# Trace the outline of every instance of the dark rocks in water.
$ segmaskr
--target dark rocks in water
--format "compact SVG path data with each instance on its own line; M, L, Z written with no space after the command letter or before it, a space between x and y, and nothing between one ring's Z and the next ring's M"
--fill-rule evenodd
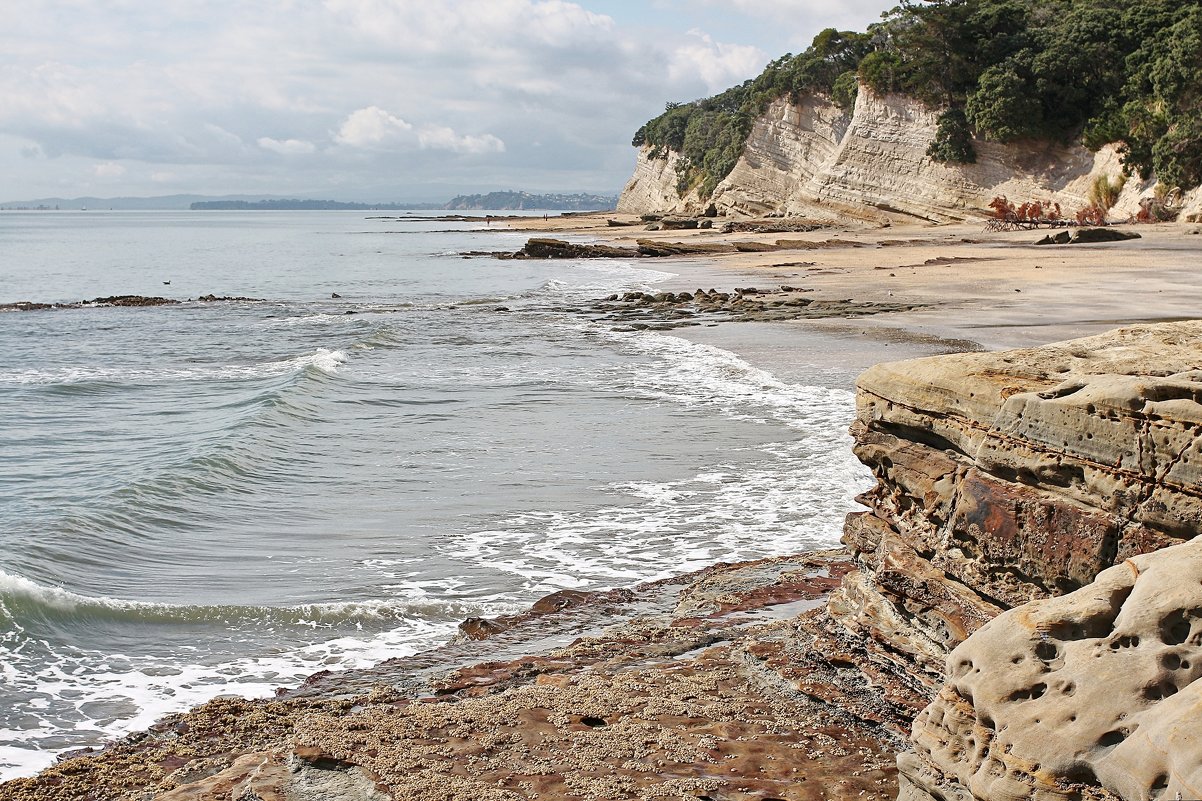
M216 296L212 294L198 297L196 301L203 302L262 302L264 299L241 296ZM341 297L336 295L334 297Z
M815 290L789 286L778 288L739 287L732 292L699 289L694 291L650 293L632 290L621 295L612 295L589 306L571 310L577 313L589 316L598 321L608 321L621 324L618 331L665 330L720 321L749 321L758 322L807 318L852 317L917 308L911 304L889 304L855 301L851 299L827 300L801 296Z
M7 304L0 304L0 311L27 311L48 310L56 308L62 308L62 304L54 304L40 303L29 301L21 301Z
M511 312L511 308L504 306L498 306L494 308L494 312L500 312L504 313Z
M126 295L120 295L94 299L90 301L84 301L81 305L109 306L120 307L146 307L178 304L180 301L172 299L154 296Z
M331 299L341 299L342 297L341 295L336 292L335 292L331 294Z
M151 307L175 305L182 303L180 300L155 296L127 295L117 295L69 303L44 303L24 301L0 305L0 312L9 311L33 311L88 308L99 307ZM246 297L217 296L210 294L196 298L200 302L231 301L254 302L262 299Z
M461 622L458 627L460 635L472 640L482 640L506 630L510 627L502 622L479 617L471 617Z

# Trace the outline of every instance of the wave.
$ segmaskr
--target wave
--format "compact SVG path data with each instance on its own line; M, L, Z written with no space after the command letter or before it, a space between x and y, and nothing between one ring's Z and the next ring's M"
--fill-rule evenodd
M313 352L286 359L269 361L248 365L230 365L161 369L145 369L110 367L95 365L0 372L0 383L56 385L95 384L121 384L133 382L201 381L206 380L241 380L274 377L300 372L310 367L327 374L333 374L350 359L344 351L317 347Z
M313 603L279 607L230 605L182 605L83 595L63 588L44 585L27 578L0 570L0 618L23 627L38 622L55 624L70 623L99 623L175 625L215 624L227 627L252 625L315 628L336 628L365 624L387 626L401 620L455 621L480 613L480 606L469 602L452 600L440 602L397 599Z

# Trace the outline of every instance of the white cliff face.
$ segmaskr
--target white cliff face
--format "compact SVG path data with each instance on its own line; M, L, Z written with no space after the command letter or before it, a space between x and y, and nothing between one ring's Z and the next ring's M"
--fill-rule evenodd
M1088 205L1089 187L1098 176L1119 177L1122 168L1116 150L1108 146L1095 153L1082 147L1040 142L1002 144L976 139L977 164L947 165L935 162L925 153L936 132L938 113L911 99L896 95L878 96L862 87L850 114L822 97L809 97L797 104L778 99L755 124L741 160L717 188L711 201L729 217L777 214L831 221L854 219L874 221L917 219L941 222L978 218L989 213L988 205L994 197L1005 196L1013 202L1038 201L1060 203L1066 216ZM681 199L676 190L676 156L651 161L645 148L618 205L621 212L693 214L708 204L692 193ZM1110 217L1119 221L1138 211L1139 198L1151 192L1151 183L1130 179Z
M664 159L648 159L649 148L644 148L639 154L634 173L621 194L616 210L621 213L638 214L668 212L693 214L705 207L693 192L681 198L676 188L678 178L676 167L680 156L671 150Z

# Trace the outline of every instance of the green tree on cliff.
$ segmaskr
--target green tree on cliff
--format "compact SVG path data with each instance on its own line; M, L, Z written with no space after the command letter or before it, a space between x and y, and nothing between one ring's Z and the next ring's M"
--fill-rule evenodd
M966 162L974 159L973 136L1004 142L1032 139L1066 142L1078 140L1091 147L1118 142L1129 171L1157 175L1165 184L1189 186L1202 182L1202 0L1146 0L1124 4L1101 0L902 0L864 33L823 30L805 52L772 61L760 76L715 97L672 106L637 132L634 144L650 146L653 158L677 152L680 191L696 189L705 197L735 165L755 121L773 100L784 98L796 104L811 96L826 98L850 112L860 83L879 94L902 93L942 112L930 155L939 161Z

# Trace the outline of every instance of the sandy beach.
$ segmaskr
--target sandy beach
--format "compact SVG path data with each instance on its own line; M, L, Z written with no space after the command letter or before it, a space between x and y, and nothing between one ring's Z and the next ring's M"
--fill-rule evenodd
M1202 259L1202 226L1171 224L1121 226L1121 230L1138 232L1139 240L1085 245L1034 245L1047 231L986 232L984 223L827 227L805 233L720 233L721 221L711 230L649 231L633 216L596 213L546 219L526 218L509 222L512 227L532 234L630 247L638 240L696 243L801 241L814 245L767 251L651 259L647 263L678 274L669 288L690 291L709 276L726 284L718 287L793 285L810 290L815 299L908 304L919 308L845 319L840 317L771 323L771 336L762 324L677 329L676 334L734 350L757 363L769 360L781 367L782 338L798 338L816 365L826 360L866 367L876 362L969 349L993 350L1035 345L1098 333L1128 324L1186 319L1202 315L1202 288L1194 274ZM611 218L629 226L610 227Z

